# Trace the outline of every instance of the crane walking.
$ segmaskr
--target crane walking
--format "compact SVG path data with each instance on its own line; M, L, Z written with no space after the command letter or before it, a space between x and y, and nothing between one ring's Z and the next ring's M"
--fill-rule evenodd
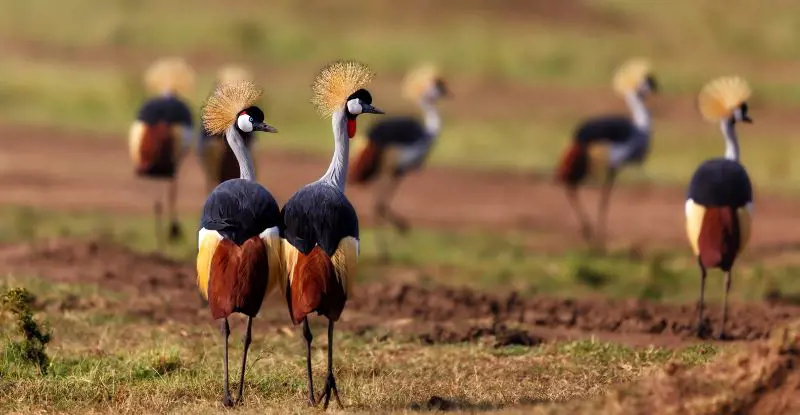
M331 165L320 179L299 189L285 204L282 211L284 224L281 234L284 239L284 258L288 281L286 295L291 319L295 325L302 323L306 346L309 404L313 406L324 400L323 407L327 408L332 394L341 408L333 370L333 357L334 325L342 313L356 275L359 250L359 225L356 211L345 195L345 183L349 159L349 140L355 135L358 115L365 113L383 114L372 103L372 97L365 87L375 75L365 64L353 61L337 61L323 67L314 80L312 87L313 96L312 101L321 115L332 118L334 149ZM314 395L311 362L311 343L313 338L307 316L313 312L326 317L328 321L328 372L324 390L317 400Z
M441 120L436 103L448 94L445 83L434 66L424 65L410 72L406 77L404 84L404 93L406 98L418 104L423 114L423 123L412 117L394 117L377 122L368 130L366 143L348 174L348 182L355 184L366 184L376 180L375 216L381 221L388 221L399 231L403 233L408 230L408 222L390 209L389 204L402 178L407 174L421 168L430 153L441 130ZM379 257L385 261L388 256L388 248L385 241L379 239Z
M193 88L195 75L192 69L182 58L164 58L153 63L145 72L145 83L149 92L156 95L147 100L140 108L136 120L129 129L129 151L137 175L148 179L168 181L167 194L167 211L170 219L169 240L176 241L183 235L177 217L176 207L177 191L177 175L180 164L190 145L192 138L193 119L192 114L183 97L189 94ZM154 203L156 241L158 249L162 249L162 205L161 198L157 197Z
M634 59L625 63L616 71L613 81L614 90L624 98L631 112L631 117L617 116L606 116L588 119L579 125L567 150L563 155L556 172L556 179L565 185L568 200L579 221L583 238L590 243L594 240L600 248L604 248L608 207L610 195L617 173L626 164L642 163L648 154L651 136L651 120L649 112L644 102L647 96L657 91L657 84L651 72L649 63L640 59ZM590 176L598 177L603 181L597 219L597 229L592 229L588 216L582 207L577 195L577 188Z
M740 162L738 137L735 128L737 122L751 123L746 102L752 92L744 80L738 77L720 77L706 84L699 94L698 105L702 115L707 121L719 123L725 142L725 155L721 158L712 158L702 163L695 171L689 184L685 209L687 234L701 271L701 280L698 310L698 336L703 337L710 331L703 317L705 284L708 268L719 268L725 273L723 314L719 338L727 339L725 329L728 316L728 297L732 280L732 268L737 257L745 247L750 237L753 202L752 184L746 171Z
M265 296L280 284L283 274L280 229L281 218L278 204L269 191L255 181L251 157L242 136L257 131L276 133L276 129L264 123L264 112L255 104L262 92L252 83L245 80L220 84L203 107L202 118L204 127L212 134L224 134L239 164L240 177L220 183L209 195L204 205L198 235L197 282L202 295L208 302L212 318L221 320L221 332L224 339L224 389L223 406L234 405L228 387L228 339L230 332L228 317L235 312L247 315L247 325L243 340L244 347L240 375L238 403L242 402L247 354L251 339L252 321L259 311Z

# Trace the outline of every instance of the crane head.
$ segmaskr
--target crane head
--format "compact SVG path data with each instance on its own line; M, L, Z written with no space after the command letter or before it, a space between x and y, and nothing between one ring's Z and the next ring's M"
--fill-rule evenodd
M356 119L358 115L365 113L380 114L384 114L384 112L372 105L372 95L365 89L361 88L348 97L345 107L347 122L348 134L349 138L354 138L356 131Z
M250 133L254 131L259 131L273 133L277 132L276 128L264 123L264 113L258 106L251 106L239 112L236 122L236 128L245 133Z

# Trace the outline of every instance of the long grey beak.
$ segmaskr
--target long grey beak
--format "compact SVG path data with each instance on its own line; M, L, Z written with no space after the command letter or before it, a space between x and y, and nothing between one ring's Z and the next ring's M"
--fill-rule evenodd
M259 131L271 133L277 133L278 131L276 128L262 122L261 123L257 122L255 122L254 124L253 122L253 127L254 131Z
M383 111L369 104L363 104L362 102L362 113L384 114L385 114Z
M743 122L748 123L753 123L753 121L750 117L745 115L742 119Z

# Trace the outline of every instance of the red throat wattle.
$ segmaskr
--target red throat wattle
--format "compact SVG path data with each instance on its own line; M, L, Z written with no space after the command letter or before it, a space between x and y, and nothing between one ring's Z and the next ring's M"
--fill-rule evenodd
M347 125L348 137L352 139L355 136L356 132L356 119L349 119L348 117L347 121Z

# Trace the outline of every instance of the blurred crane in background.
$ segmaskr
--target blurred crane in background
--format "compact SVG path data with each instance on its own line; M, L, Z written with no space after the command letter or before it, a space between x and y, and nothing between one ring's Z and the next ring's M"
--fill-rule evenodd
M609 197L618 171L623 165L643 162L648 154L651 135L651 118L644 101L649 94L657 91L657 85L648 62L641 59L634 59L625 63L616 71L613 81L614 90L624 98L631 112L631 116L605 116L586 120L579 125L567 150L563 155L557 169L556 179L565 185L569 202L579 221L582 235L588 243L596 242L599 248L604 249ZM578 198L577 189L590 176L600 177L603 183L596 222L597 226L593 230L589 219Z
M419 106L423 115L422 122L413 117L395 117L379 121L368 130L365 144L349 173L348 182L355 184L366 184L376 180L375 193L375 215L381 221L388 221L399 231L403 233L408 230L408 223L388 206L402 178L408 173L420 168L432 150L433 145L441 130L441 120L436 103L448 93L445 83L433 65L423 65L407 74L404 84L404 96ZM388 248L385 241L379 238L379 258L383 261L388 260Z
M129 150L136 174L145 178L158 181L167 180L167 210L170 221L169 241L177 241L183 235L176 214L177 180L179 166L190 145L192 138L193 116L184 99L194 89L195 74L192 68L181 58L163 58L153 63L145 72L145 83L148 93L152 95L140 108L135 121L129 129ZM161 197L157 195L154 204L155 228L157 245L160 250L163 246L162 220L163 208Z
M732 277L732 268L738 255L744 248L750 236L753 199L752 184L746 171L739 161L739 144L735 129L736 122L751 123L746 102L751 93L748 84L739 77L722 77L709 82L701 91L698 98L698 106L705 120L719 124L725 140L725 157L710 159L702 163L695 171L689 184L685 209L687 234L701 271L701 281L698 311L698 336L704 337L710 330L703 317L704 305L704 289L708 268L720 268L725 274L725 285L723 314L719 338L726 339L725 327L728 313L728 298Z
M205 175L207 191L211 191L217 185L227 180L239 177L239 166L235 155L225 141L224 134L216 135L209 134L206 129L201 126L197 152L200 163ZM217 86L226 82L245 81L253 81L254 77L250 71L243 67L233 65L229 65L222 68L217 75ZM254 133L242 133L245 147L251 152L254 137ZM257 170L253 159L255 177L257 177Z
M212 317L216 320L222 319L221 332L224 338L224 391L223 404L228 407L233 405L228 386L228 339L230 332L228 317L236 311L247 316L247 325L243 340L244 345L237 402L242 402L247 354L251 339L252 321L259 311L265 296L278 285L284 274L281 260L280 215L278 204L269 191L255 181L251 156L244 142L243 135L258 131L275 133L276 129L264 123L264 112L255 104L262 92L253 83L245 81L222 83L207 101L202 114L204 128L213 135L224 134L239 164L241 177L220 183L209 195L204 205L198 235L197 282L203 297L207 299Z
M364 87L373 79L373 73L366 65L353 61L337 61L322 68L313 83L313 101L320 114L333 118L334 154L328 169L320 179L301 188L287 201L282 210L284 225L283 231L285 268L288 273L288 288L286 292L291 319L295 325L303 323L303 333L306 341L309 402L312 406L324 399L323 407L327 408L332 394L341 408L333 371L334 323L339 319L356 276L359 251L359 223L355 209L345 195L345 184L349 159L349 142L355 134L357 116L363 113L383 113L371 105L372 97ZM314 311L328 319L328 373L323 393L315 401L311 363L311 345L312 337L307 316Z

